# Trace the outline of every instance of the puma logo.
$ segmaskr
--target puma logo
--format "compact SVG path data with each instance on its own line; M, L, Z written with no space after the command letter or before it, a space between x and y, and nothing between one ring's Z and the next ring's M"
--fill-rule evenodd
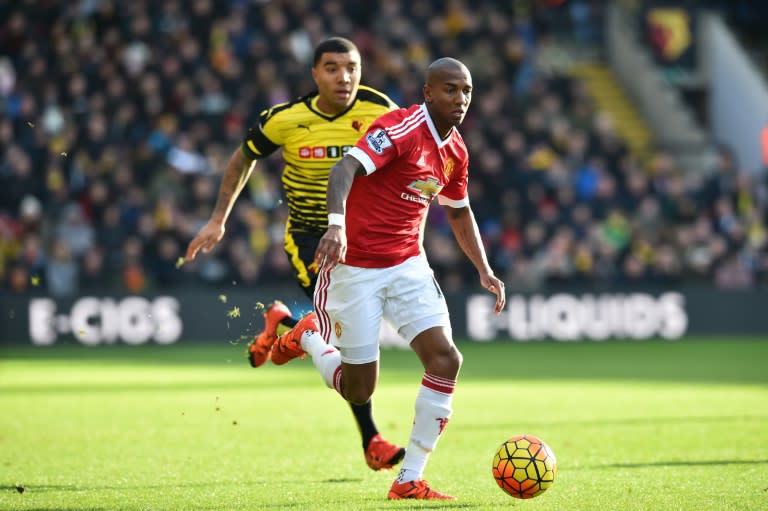
M310 126L303 124L299 124L298 123L297 128L301 128L305 129L309 131L311 131L311 130Z

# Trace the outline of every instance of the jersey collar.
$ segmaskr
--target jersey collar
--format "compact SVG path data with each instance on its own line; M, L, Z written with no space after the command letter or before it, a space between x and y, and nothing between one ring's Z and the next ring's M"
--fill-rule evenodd
M453 132L456 128L452 126L450 134L444 139L442 139L437 131L432 119L427 108L425 103L421 103L420 107L425 114L425 118L430 131L439 149L440 148L447 144L451 140Z
M317 115L327 120L332 121L344 115L351 110L357 101L357 95L353 102L346 109L339 113L335 115L330 115L325 113L319 109L317 104L319 99L319 95L316 90L308 99L307 105L310 110Z

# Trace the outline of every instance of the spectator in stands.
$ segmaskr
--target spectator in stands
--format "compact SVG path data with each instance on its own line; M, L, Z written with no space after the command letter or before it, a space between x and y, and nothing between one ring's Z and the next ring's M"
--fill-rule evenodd
M0 214L13 228L2 230L1 287L23 292L21 274L44 279L49 261L64 262L63 250L55 241L62 231L72 233L70 263L78 269L80 284L90 289L100 274L93 246L103 251L104 271L118 278L103 280L104 292L126 289L133 292L190 282L240 282L251 287L274 281L287 271L280 250L285 208L281 202L279 159L266 159L228 226L229 235L214 259L170 269L172 243L184 245L210 215L211 175L264 107L312 91L307 71L313 46L329 32L344 32L357 42L367 63L365 81L403 104L418 100L419 86L411 77L434 57L449 54L472 64L476 88L488 92L465 120L468 146L475 156L472 200L489 257L524 287L589 281L607 286L620 283L642 263L648 281L662 283L715 282L720 267L742 261L749 286L768 285L768 194L765 179L749 180L727 147L721 147L712 175L700 184L688 178L698 169L679 169L664 152L654 153L647 165L628 152L609 114L596 110L579 82L556 71L561 56L548 33L572 29L579 40L600 40L598 3L570 2L569 8L553 12L540 3L457 0L448 6L433 2L395 0L374 7L353 2L303 2L283 11L273 3L192 2L187 10L170 3L137 0L133 2L10 2L0 7L4 25L0 30ZM435 269L448 290L460 286L469 270L452 259L456 249L440 215L431 215L428 240L436 256ZM571 229L567 244L560 227ZM67 216L79 208L79 220ZM625 225L616 230L618 215Z
M59 297L74 296L78 290L79 266L76 261L69 242L63 238L57 238L53 242L50 252L50 256L46 264L45 279L49 291L51 295Z

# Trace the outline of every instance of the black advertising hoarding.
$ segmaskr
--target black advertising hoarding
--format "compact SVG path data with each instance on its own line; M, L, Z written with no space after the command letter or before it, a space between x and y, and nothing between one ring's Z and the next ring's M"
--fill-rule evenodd
M553 339L561 341L623 339L642 339L655 338L678 339L687 334L689 323L689 313L684 295L676 292L668 292L657 295L646 293L579 294L561 293L549 295L509 295L505 311L497 317L490 311L496 299L490 295L471 295L465 301L465 333L470 339L483 341L506 337L522 341Z
M146 343L169 344L181 342L217 342L221 341L240 342L248 336L252 337L264 323L261 317L264 305L254 296L279 296L295 311L300 313L312 306L303 294L276 288L268 292L261 290L257 293L238 290L225 294L196 290L168 294L111 296L103 295L80 296L66 299L56 299L46 296L0 296L0 305L4 312L0 320L1 343L47 345L76 342L86 345L115 344L141 345Z
M499 317L492 314L493 296L484 292L447 295L455 338L481 342L496 341L528 342L542 340L571 341L605 341L613 339L642 339L661 338L673 340L689 335L765 335L768 341L768 290L724 292L709 287L679 291L641 292L627 291L598 293L592 291L538 294L509 294L506 310ZM308 310L311 304L302 294L281 289L255 292L238 291L223 295L202 291L192 291L170 295L138 296L85 296L59 300L44 296L0 296L3 314L0 320L0 334L3 344L29 344L45 346L61 343L77 343L94 346L117 343L136 345L188 342L226 342L239 343L252 338L262 325L263 296L280 296L297 314Z

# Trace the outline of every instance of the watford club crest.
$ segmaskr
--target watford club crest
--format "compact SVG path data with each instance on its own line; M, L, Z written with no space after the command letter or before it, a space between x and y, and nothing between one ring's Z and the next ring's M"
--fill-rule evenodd
M678 61L691 47L693 43L693 37L691 31L691 16L685 9L670 7L668 8L655 8L648 11L646 18L649 41L656 55L665 61L670 63Z

